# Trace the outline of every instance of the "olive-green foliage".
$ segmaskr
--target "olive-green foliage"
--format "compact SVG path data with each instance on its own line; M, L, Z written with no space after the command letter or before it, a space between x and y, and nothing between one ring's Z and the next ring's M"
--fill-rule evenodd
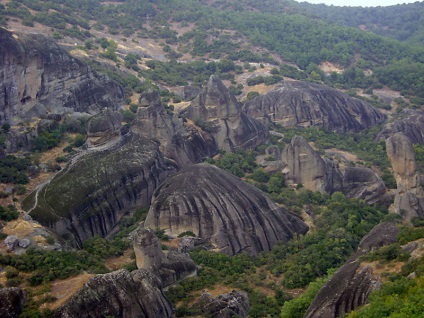
M64 133L66 128L62 125L59 126L59 127L51 132L48 131L44 131L38 135L34 141L33 148L32 146L32 151L36 152L37 151L41 152L46 151L55 147L59 145L62 140L63 136Z
M254 91L250 91L247 95L246 99L249 100L251 100L260 95L258 92Z
M19 158L15 156L11 155L7 155L0 158L0 183L7 183L24 184L28 183L28 178L26 174L28 168L31 164L31 160L28 158Z
M385 261L392 261L396 259L398 259L404 261L408 259L409 255L408 254L403 252L400 246L400 244L396 243L384 246L375 251L373 251L362 257L362 259L369 261L374 261L379 260L384 262Z
M346 315L350 318L371 317L375 318L386 317L406 317L415 318L422 317L424 305L424 277L421 277L415 280L402 277L395 277L397 278L384 284L381 290L376 291L369 296L369 305L363 307L363 308Z
M0 206L0 220L9 221L11 221L16 219L19 217L19 213L13 205L10 205L7 207Z
M413 228L406 226L405 226L401 228L398 238L398 240L401 245L405 245L409 242L417 240L421 238L424 238L424 229L423 227L417 228Z
M216 161L216 165L221 168L239 177L243 177L247 173L252 173L256 166L255 157L255 153L251 151L240 151L236 153L225 153L221 158Z
M282 306L280 317L283 318L302 318L306 312L309 306L316 295L321 288L328 280L334 273L334 270L330 270L328 275L320 278L318 278L314 281L310 283L305 293L294 299L284 303L283 308Z
M288 129L278 128L277 131L284 133L284 140L287 144L296 135L302 136L309 141L314 143L317 148L322 149L336 148L342 150L348 151L357 154L359 158L369 164L376 165L384 169L388 169L389 165L385 147L385 142L381 141L377 143L373 141L382 127L375 126L359 133L334 133L315 127L310 127L303 129Z

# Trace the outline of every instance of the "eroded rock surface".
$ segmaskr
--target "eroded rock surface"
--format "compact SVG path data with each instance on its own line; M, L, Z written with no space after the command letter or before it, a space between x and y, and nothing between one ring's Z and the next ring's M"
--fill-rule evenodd
M96 146L104 144L114 138L120 136L120 132L121 126L122 116L119 112L108 109L104 109L98 114L94 116L89 120L87 130L87 134L90 145Z
M385 140L389 137L399 132L402 133L409 138L412 143L424 144L424 112L420 110L405 109L399 114L399 118L390 123L387 123L382 131L377 136L376 140Z
M322 127L328 130L338 132L356 132L384 121L385 116L373 106L361 100L351 97L344 93L327 86L307 82L293 81L285 81L279 86L264 95L247 102L244 106L244 111L251 117L257 119L266 125L271 123L275 123L285 127L306 127L313 126Z
M411 142L408 137L401 133L397 133L386 139L386 149L389 160L391 162L397 184L397 188L395 196L395 200L392 208L395 212L401 214L406 220L410 220L414 217L424 217L424 191L421 186L420 177L417 171L414 151Z
M378 225L367 235L362 240L355 255L333 275L321 289L316 296L305 314L304 318L331 318L342 317L347 313L365 304L370 293L374 290L380 288L381 282L378 273L375 273L371 266L361 264L359 257L382 246L391 244L397 242L397 237L400 230L392 223L387 222Z
M87 239L97 235L105 236L131 208L149 205L154 190L166 177L176 171L175 165L164 158L160 152L157 144L134 133L124 135L122 140L106 150L91 152L81 157L59 173L45 186L28 197L24 202L23 206L35 220L53 229L56 233L80 244Z
M165 287L175 283L189 276L196 275L197 271L197 266L187 253L180 251L170 251L165 254L162 250L160 241L154 234L152 230L146 228L140 227L132 233L133 246L136 257L137 267L140 269L145 269L157 275L161 278L161 286Z
M97 275L93 277L57 311L55 316L59 318L81 318L104 317L131 318L135 317L146 318L173 317L173 311L172 305L166 297L163 292L160 285L160 280L154 275L143 269L132 271L131 273L125 270L120 270L110 273L101 275Z
M21 35L17 36L4 29L0 28L0 78L2 89L0 93L0 123L7 122L13 124L49 113L63 114L69 112L85 112L94 114L105 107L116 109L123 98L123 90L117 83L105 77L101 77L93 73L87 65L72 57L58 46L55 42L41 34Z
M290 239L297 233L305 233L308 228L299 218L284 211L275 205L264 193L234 176L216 167L204 164L197 164L185 168L181 171L167 179L156 191L152 200L152 204L145 222L145 227L165 229L170 235L176 236L185 231L191 231L198 237L207 239L219 250L231 255L237 254L245 251L255 255L263 251L269 251L277 241L286 241Z
M209 317L229 318L234 317L239 317L243 318L248 316L250 306L247 293L243 291L236 291L234 290L229 293L220 295L214 298L211 294L206 291L204 291L200 297L190 308L191 310L195 310Z
M10 287L8 288L0 288L0 317L7 318L18 318L22 312L22 308L25 302L25 296L21 288L14 287Z
M188 107L181 111L180 115L202 125L213 137L219 150L233 151L239 148L255 147L265 142L268 137L268 132L266 128L257 121L249 117L242 112L242 107L236 99L224 85L217 75L212 75L209 80L205 88L191 103Z

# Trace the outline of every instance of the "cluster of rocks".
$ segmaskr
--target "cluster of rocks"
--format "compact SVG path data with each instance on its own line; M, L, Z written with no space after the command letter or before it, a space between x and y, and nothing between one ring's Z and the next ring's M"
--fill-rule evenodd
M17 247L23 248L24 249L28 248L31 244L31 242L30 240L25 238L21 239L17 238L19 237L15 235L10 235L5 238L4 243L6 244L7 248L8 251L12 251Z

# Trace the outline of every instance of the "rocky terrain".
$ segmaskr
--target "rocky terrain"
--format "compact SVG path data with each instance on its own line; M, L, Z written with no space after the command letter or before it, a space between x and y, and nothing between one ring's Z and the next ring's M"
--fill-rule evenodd
M198 164L186 168L166 180L155 192L149 212L145 222L146 227L163 229L171 235L175 236L187 231L191 231L198 237L209 240L216 250L232 255L246 252L255 255L263 251L269 251L277 241L285 241L289 240L298 233L306 233L308 228L299 218L288 213L274 204L266 195L254 187L241 181L236 177L216 167L204 164Z
M381 123L385 120L385 116L377 109L369 104L332 88L326 86L308 82L292 81L285 81L277 87L266 94L245 103L244 108L245 112L253 118L257 119L266 125L273 123L277 124L283 127L302 127L315 126L336 132L358 132L368 127Z

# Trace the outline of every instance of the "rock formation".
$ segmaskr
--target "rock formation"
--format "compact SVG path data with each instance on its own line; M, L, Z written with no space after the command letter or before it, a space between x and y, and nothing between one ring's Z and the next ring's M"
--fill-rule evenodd
M123 90L118 84L105 77L101 77L93 73L88 66L72 57L58 46L55 42L40 34L22 35L18 36L4 29L0 28L0 78L2 90L0 92L0 123L8 122L14 124L49 113L61 114L71 112L85 112L94 114L105 107L117 109L118 104L123 98Z
M90 118L87 129L87 133L89 144L95 146L101 145L116 137L120 136L120 132L121 126L122 116L119 112L108 109L104 109L98 114Z
M284 211L278 207L262 192L232 175L216 167L204 164L197 164L185 168L181 171L167 179L156 191L152 200L152 204L145 222L145 227L165 229L170 235L176 235L189 230L195 233L197 237L208 239L217 249L231 255L235 255L244 251L254 255L264 251L269 251L277 241L286 241L292 238L295 233L305 233L308 228L299 218Z
M416 168L415 156L411 141L403 133L397 133L386 140L386 149L388 157L393 169L397 185L394 204L393 203L392 209L403 216L405 220L410 220L414 217L424 217L424 191L421 186L420 177Z
M138 108L136 120L134 120L132 129L141 135L159 142L161 146L161 150L170 158L176 161L180 167L193 163L199 163L204 157L209 157L217 152L217 149L213 137L208 133L196 128L194 125L190 125L187 121L174 115L169 114L161 103L158 91L148 90L141 94L139 103L142 107Z
M412 143L424 144L424 112L421 110L404 109L406 110L400 111L399 118L390 123L386 124L383 129L378 135L376 139L377 141L381 140L385 140L392 135L401 132L409 138Z
M362 199L371 204L384 201L386 196L386 187L383 181L370 168L356 167L347 167L344 171L340 170L337 164L333 161L327 158L322 158L309 144L303 137L295 136L285 148L282 154L281 161L286 165L283 171L285 175L287 182L293 184L301 184L306 188L312 191L326 192L330 194L337 191L341 191L348 197Z
M378 225L366 236L362 240L355 255L333 275L321 289L316 296L305 314L304 318L331 318L342 317L347 313L365 304L370 293L381 286L378 273L375 273L371 266L361 264L359 257L382 246L391 244L397 242L397 236L400 230L392 223L387 222Z
M105 236L131 208L149 205L154 190L166 177L176 171L175 165L166 160L159 151L157 144L133 133L123 136L122 140L105 150L90 152L82 156L70 164L43 187L37 190L24 201L23 208L29 211L32 217L44 225L53 229L56 233L80 244L85 240L96 235Z
M214 317L225 318L238 317L242 318L247 317L249 312L250 306L247 293L242 291L236 291L234 290L229 293L220 295L214 298L211 294L206 291L203 291L202 295L196 300L194 304L190 306L190 309L200 313L208 317Z
M386 118L376 108L361 100L349 96L335 89L322 85L307 82L293 81L286 81L266 94L247 102L244 106L244 110L248 116L257 119L266 125L270 123L275 123L285 127L306 127L313 126L322 127L328 130L336 132L357 132L366 128L382 122Z
M20 288L14 287L7 288L0 288L0 317L7 318L18 318L22 312L22 308L25 302L25 297L23 292Z
M158 238L154 234L152 230L140 227L132 233L133 246L136 257L137 267L140 269L145 269L157 275L161 278L161 286L164 287L171 285L189 276L196 275L197 273L197 266L187 253L171 250L165 255L161 248L161 244Z
M173 316L173 309L171 304L164 294L160 286L160 280L154 275L145 270L142 269L131 272L124 270L120 270L110 273L101 275L97 275L93 277L57 311L55 317L66 318L116 317L119 318L127 318L138 317L142 318L161 317L165 318Z
M233 151L240 148L254 147L263 143L268 138L268 130L258 122L245 115L242 111L242 107L231 93L216 75L212 75L209 80L205 88L191 103L188 107L181 111L180 115L193 121L209 132L213 137L219 150Z
M306 188L312 191L318 191L331 193L336 189L341 189L342 175L338 169L332 165L330 161L325 161L308 143L303 137L297 136L292 138L291 143L287 145L282 154L282 160L287 166L284 171L286 174L286 179L296 184L301 184Z

